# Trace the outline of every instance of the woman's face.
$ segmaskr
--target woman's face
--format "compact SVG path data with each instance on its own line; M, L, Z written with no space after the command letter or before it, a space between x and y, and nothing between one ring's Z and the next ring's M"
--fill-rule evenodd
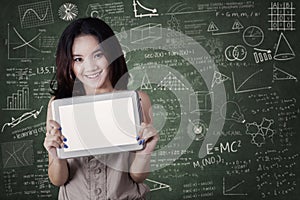
M83 83L86 93L89 94L100 93L108 90L108 91L112 90L112 86L108 76L109 68L109 63L104 55L103 51L100 47L98 39L92 35L80 35L74 39L72 48L73 64L73 69L74 73L79 80Z

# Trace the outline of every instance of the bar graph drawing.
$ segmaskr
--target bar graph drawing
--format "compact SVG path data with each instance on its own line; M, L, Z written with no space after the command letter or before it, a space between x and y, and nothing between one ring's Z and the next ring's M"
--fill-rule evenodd
M29 108L29 89L28 87L24 87L20 90L16 90L18 91L16 92L11 95L7 97L6 106L7 107L2 109L5 110L28 110Z
M267 61L269 61L273 59L271 53L272 53L271 50L268 49L268 50L256 48L253 49L255 50L253 54L256 64L257 63L261 63Z

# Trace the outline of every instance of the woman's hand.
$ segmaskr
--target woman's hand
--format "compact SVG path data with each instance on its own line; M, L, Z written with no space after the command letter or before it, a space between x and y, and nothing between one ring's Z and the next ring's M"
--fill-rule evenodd
M138 140L140 145L144 145L144 147L142 150L138 151L135 152L138 154L151 154L154 150L157 143L159 139L159 136L156 129L154 128L152 124L150 124L142 123L141 126L137 140Z
M57 155L56 148L67 148L67 145L63 143L67 141L67 139L62 135L60 126L56 121L52 120L49 120L47 124L47 131L46 136L44 140L44 146L49 153L54 158L58 158Z
M144 145L144 149L140 150L134 152L134 158L130 168L130 175L132 179L136 182L142 182L146 179L150 172L150 166L151 154L154 150L159 138L158 134L155 128L150 124L142 123L141 126L137 140L138 140L140 145Z

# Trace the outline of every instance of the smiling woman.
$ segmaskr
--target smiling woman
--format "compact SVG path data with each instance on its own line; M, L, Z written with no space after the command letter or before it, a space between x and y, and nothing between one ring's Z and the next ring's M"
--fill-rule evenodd
M81 81L78 81L73 69L77 63L83 62L81 66L89 64L90 56L94 59L92 63L95 63L95 58L99 56L101 51L108 63L109 67L108 77L114 89L127 89L128 77L128 71L121 47L111 28L104 22L95 18L87 18L83 19L79 19L73 22L66 28L62 34L57 47L56 58L56 64L57 68L56 75L51 84L51 87L56 100L57 99L81 95L85 95L86 92Z
M72 50L73 54L73 70L76 77L83 83L86 94L101 93L107 91L112 91L113 89L108 77L109 75L109 67L108 69L109 64L104 54L101 50L96 37L91 35L81 35L75 38Z
M55 186L60 186L59 195L59 199L65 200L70 199L146 199L145 195L149 190L148 186L143 183L149 174L150 170L150 162L151 154L154 150L158 140L158 136L157 132L152 125L152 118L151 103L148 95L138 90L143 119L137 139L139 145L144 145L141 150L96 156L86 156L75 158L63 159L59 159L57 155L57 148L72 148L72 143L64 135L64 129L57 121L53 120L52 111L52 103L54 99L60 99L75 96L93 95L107 93L117 90L126 90L128 81L128 71L121 47L111 28L101 20L96 18L83 18L72 22L65 30L62 34L57 48L56 61L57 69L55 79L57 85L52 84L53 96L50 100L48 105L47 122L47 130L44 142L44 146L48 152L49 159L48 170L49 179ZM102 109L95 111L106 115L103 117L108 117L106 112ZM112 130L112 134L117 134Z

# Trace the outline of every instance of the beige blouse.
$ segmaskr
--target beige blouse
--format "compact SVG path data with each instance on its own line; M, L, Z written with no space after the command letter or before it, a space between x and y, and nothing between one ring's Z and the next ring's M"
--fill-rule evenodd
M112 154L108 155L92 156L69 159L67 160L69 168L69 179L66 184L60 187L58 200L63 200L105 200L120 200L127 199L131 200L136 199L146 199L145 195L149 191L149 187L142 183L137 183L132 180L128 171L129 167L128 165L130 157L130 152L123 152L125 153Z

